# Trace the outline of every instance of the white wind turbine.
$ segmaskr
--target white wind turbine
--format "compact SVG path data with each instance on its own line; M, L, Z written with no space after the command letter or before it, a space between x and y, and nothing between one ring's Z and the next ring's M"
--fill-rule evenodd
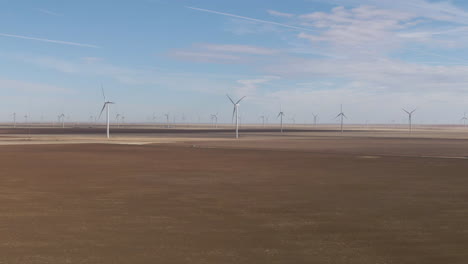
M212 114L211 117L212 123L214 123L215 128L218 128L218 113L214 114Z
M292 120L293 126L295 126L296 120L295 121L295 116L292 116L294 117L290 118L291 122Z
M169 113L167 113L163 115L166 117L167 124L167 128L169 128L170 127L169 122L170 122L169 119Z
M110 106L111 104L115 104L114 102L108 101L107 102L103 88L101 84L101 88L104 101L103 107L100 113L99 118L100 119L103 112L106 108L106 114L107 132L107 137L109 140L110 136Z
M259 119L262 119L262 126L265 127L265 116L263 115L259 117L261 118Z
M62 114L58 116L58 121L59 123L62 122L62 128L66 127L65 126L65 116L62 112Z
M465 112L463 117L460 119L463 120L464 126L466 129L466 120L468 120L468 118L466 116L466 112Z
M340 112L335 118L335 119L339 117L340 117L341 121L341 133L343 133L343 130L344 118L348 119L347 118L343 111L342 104L340 107Z
M413 133L412 132L412 117L413 113L417 110L415 109L411 111L412 112L405 110L407 109L401 109L408 114L408 120L409 130L409 134Z
M316 114L312 113L312 114L314 118L314 126L317 126L318 116L318 114Z
M277 117L278 118L280 118L280 128L282 134L283 132L283 116L285 115L283 111L282 111L280 107L280 111Z
M233 114L232 118L233 120L235 115L236 120L236 124L235 122L236 128L236 140L239 136L238 137L239 120L239 103L247 96L244 96L236 102L235 103L229 95L227 95L227 96L233 105L234 106L233 110Z
M152 119L153 123L156 125L157 116L156 113L153 112Z
M16 126L16 122L17 124L16 119L16 113L17 112L13 113L13 123L15 129L17 125Z

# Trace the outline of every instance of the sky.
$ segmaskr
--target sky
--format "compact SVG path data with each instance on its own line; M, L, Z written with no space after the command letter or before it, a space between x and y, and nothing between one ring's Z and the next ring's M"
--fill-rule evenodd
M101 84L108 100L117 102L111 109L112 115L122 114L128 122L148 122L154 116L162 123L165 112L178 122L209 122L211 114L219 113L219 122L231 122L232 105L225 95L230 94L234 99L246 96L239 107L243 122L260 122L260 116L267 115L270 123L278 122L277 115L281 108L286 122L313 123L313 114L318 114L320 123L334 123L342 104L349 123L406 123L407 116L401 109L417 109L413 118L415 123L459 124L464 112L468 112L468 1L387 0L241 0L235 1L201 0L128 0L124 1L0 0L0 121L11 121L15 112L20 122L26 114L32 121L55 120L62 112L72 121L86 121L99 114L103 103Z

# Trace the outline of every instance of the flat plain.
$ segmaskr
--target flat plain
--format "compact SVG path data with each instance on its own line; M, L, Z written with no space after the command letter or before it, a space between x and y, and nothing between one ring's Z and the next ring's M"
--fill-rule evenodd
M0 263L370 263L468 263L468 138L464 130L427 129L416 131L410 138L404 131L380 129L369 131L348 131L343 135L327 129L290 131L282 135L270 130L245 130L240 140L231 139L232 132L221 130L142 131L119 130L110 142L92 132L50 129L46 131L2 130L0 147Z

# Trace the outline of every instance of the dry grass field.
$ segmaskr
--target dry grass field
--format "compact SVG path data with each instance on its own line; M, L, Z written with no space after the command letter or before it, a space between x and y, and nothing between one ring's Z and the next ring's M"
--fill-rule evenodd
M246 133L239 141L228 139L226 132L190 134L186 131L169 139L167 134L116 135L109 145L95 135L37 135L27 138L22 135L4 135L0 141L7 144L0 147L0 263L230 263L357 263L361 264L406 263L468 263L468 139L448 133L445 137L441 131L408 138L401 135L390 137L391 131L378 136L356 132L341 136L333 132L290 132L281 136L272 132Z

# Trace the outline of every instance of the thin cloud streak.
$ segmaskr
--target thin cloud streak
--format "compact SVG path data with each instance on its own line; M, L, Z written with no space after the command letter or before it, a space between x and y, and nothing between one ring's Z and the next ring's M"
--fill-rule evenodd
M44 42L59 44L66 45L83 47L92 48L100 48L99 46L88 44L72 42L65 41L55 40L40 38L26 36L10 34L0 33L0 36L14 38L22 39L39 41Z
M49 9L39 8L38 11L45 14L55 16L62 16L64 15L48 10Z
M211 10L199 8L195 7L185 6L186 8L198 11L204 12L221 15L251 21L259 23L268 24L279 26L292 29L299 31L307 31L316 32L316 30L300 27L298 27L286 24L270 21L253 18L238 15L227 13Z

